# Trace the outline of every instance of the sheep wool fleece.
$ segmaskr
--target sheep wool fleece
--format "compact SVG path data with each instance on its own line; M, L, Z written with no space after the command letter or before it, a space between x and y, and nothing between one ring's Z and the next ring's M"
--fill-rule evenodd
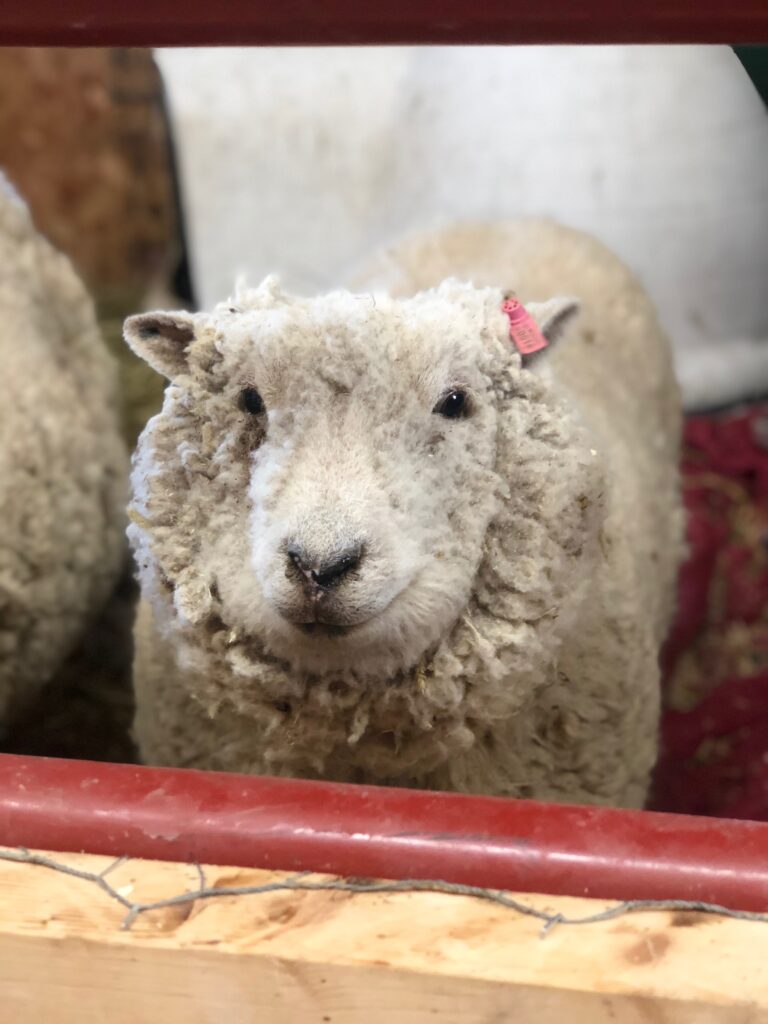
M469 225L408 239L375 262L351 291L305 299L284 294L273 278L206 313L146 314L126 322L128 343L170 379L163 409L142 434L134 464L130 535L143 593L135 631L136 733L144 759L154 763L629 806L642 806L656 755L659 702L658 654L672 616L675 578L683 550L678 464L680 407L667 341L642 286L608 250L584 234L545 221ZM511 292L523 301L552 345L525 362L511 343L502 304Z
M0 426L0 719L9 720L26 707L70 652L117 580L127 554L124 534L128 463L116 416L116 376L112 362L100 338L91 301L67 259L37 233L25 206L0 174L0 350L3 368Z

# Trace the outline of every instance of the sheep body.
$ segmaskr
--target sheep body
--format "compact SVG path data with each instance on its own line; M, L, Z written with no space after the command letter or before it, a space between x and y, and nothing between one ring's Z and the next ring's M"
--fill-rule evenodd
M0 434L0 718L10 719L26 708L81 637L84 628L109 593L125 560L124 512L128 465L116 418L116 385L112 362L101 342L91 302L68 260L36 232L26 208L0 174L0 349L3 365L3 398Z
M610 252L583 234L546 221L457 227L408 240L372 266L364 281L386 287L390 295L336 293L307 301L281 295L273 281L210 313L128 323L128 341L172 378L163 412L145 430L133 470L134 514L129 532L138 558L143 595L136 632L137 736L145 759L158 763L635 806L643 804L656 752L659 693L658 653L672 614L674 582L682 550L682 516L677 473L680 415L668 344L642 287ZM270 609L287 586L275 561L277 527L308 532L316 549L330 550L340 534L334 514L350 537L368 529L361 581L345 581L349 606L374 599L365 574L389 582L402 570L407 583L349 638L306 639ZM582 307L560 343L529 369L512 349L500 303L510 288L533 309L554 293L577 297ZM436 397L456 380L465 383L474 402L472 416L457 424L429 416ZM246 427L236 388L257 381L270 410L267 422ZM185 356L170 351L181 338Z

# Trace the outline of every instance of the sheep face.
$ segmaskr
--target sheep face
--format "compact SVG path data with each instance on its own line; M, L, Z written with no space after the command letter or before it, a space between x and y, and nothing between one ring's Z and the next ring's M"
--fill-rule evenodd
M499 462L500 418L512 401L529 402L544 386L525 370L508 340L501 293L447 283L439 290L401 301L338 293L307 301L282 296L272 280L209 315L151 314L130 319L125 334L135 349L171 379L162 413L149 425L140 445L134 473L134 545L155 586L181 620L227 633L230 643L252 644L296 669L317 674L352 671L360 675L389 676L414 665L450 631L465 610L482 560L489 526L509 494L508 461ZM563 306L539 312L543 321L563 323Z

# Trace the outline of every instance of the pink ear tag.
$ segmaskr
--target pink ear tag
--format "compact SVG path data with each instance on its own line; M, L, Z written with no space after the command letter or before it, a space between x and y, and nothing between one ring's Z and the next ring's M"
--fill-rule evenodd
M509 337L521 355L530 355L547 347L548 343L534 319L525 308L522 303L515 299L506 299L502 305L502 311L509 317Z

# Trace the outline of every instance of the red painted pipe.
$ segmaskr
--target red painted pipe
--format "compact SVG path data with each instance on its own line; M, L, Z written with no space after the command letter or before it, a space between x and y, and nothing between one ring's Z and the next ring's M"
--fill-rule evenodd
M768 911L768 824L538 803L482 797L178 770L0 755L0 845L298 871L306 870L350 876L437 879L494 888L618 899L683 899L713 902L739 909Z
M768 5L762 0L644 0L636 4L614 0L493 0L395 0L362 3L357 0L284 0L227 0L222 4L204 0L133 0L129 3L108 3L103 0L28 0L0 4L0 45L125 46L236 45L488 44L521 43L751 43L768 41Z

